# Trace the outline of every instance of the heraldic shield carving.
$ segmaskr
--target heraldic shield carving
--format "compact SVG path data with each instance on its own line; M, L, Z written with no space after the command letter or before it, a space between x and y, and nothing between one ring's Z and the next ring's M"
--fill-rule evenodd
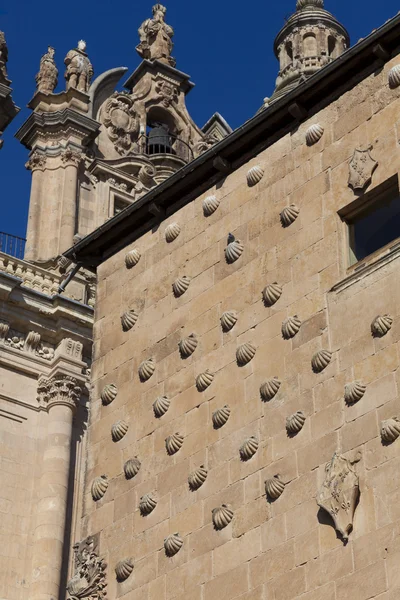
M81 542L74 545L75 561L75 575L70 580L67 585L67 600L106 600L106 589L107 585L106 580L106 570L107 564L98 556L99 534L88 538Z
M133 100L129 95L122 92L115 92L105 105L104 117L103 122L109 136L119 154L125 155L132 151L135 142L139 133L139 119L133 106Z
M360 493L359 484L359 478L353 465L361 459L359 455L353 462L335 453L330 463L326 464L326 475L325 480L318 494L317 499L318 506L329 514L334 522L335 528L345 542L347 541L350 534L353 529L353 520Z
M371 183L373 173L379 163L371 156L372 147L365 150L356 149L349 163L349 179L348 184L354 191L358 190L362 190Z

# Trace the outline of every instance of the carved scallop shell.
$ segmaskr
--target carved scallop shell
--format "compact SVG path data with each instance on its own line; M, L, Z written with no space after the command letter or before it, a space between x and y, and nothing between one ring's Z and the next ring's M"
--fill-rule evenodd
M227 263L231 264L238 260L244 251L244 247L243 243L239 240L235 240L228 244L225 250L225 255Z
M256 353L256 348L253 344L249 342L241 345L237 348L236 355L237 362L239 366L244 366L250 362L254 357Z
M155 509L157 505L157 501L153 494L149 493L150 494L146 494L140 498L139 507L139 509L142 515L145 516L149 515Z
M311 363L313 371L316 373L320 373L330 364L332 357L332 353L327 350L322 350L313 355Z
M212 215L218 208L220 204L220 200L215 196L208 196L203 202L203 212L205 217L208 217Z
M231 522L233 518L234 514L229 505L222 504L222 506L212 510L212 518L215 529L221 530L228 526Z
M128 558L118 562L115 568L116 577L119 582L122 582L128 579L132 572L133 572L134 566L132 558Z
M134 310L130 310L126 312L121 316L121 321L123 332L127 332L133 328L136 323L138 319L138 315L136 311Z
M269 401L273 399L278 392L281 386L281 382L278 378L274 377L266 381L261 385L260 390L260 394L263 401Z
M275 282L266 286L263 291L263 299L266 306L270 307L274 305L280 298L282 294L283 290L279 284Z
M159 396L153 404L153 408L156 418L160 418L165 415L168 410L170 406L171 402L166 396Z
M188 480L189 486L192 491L196 491L203 485L207 478L208 472L202 464L199 468L194 471L189 475Z
M299 209L296 205L292 204L291 205L287 207L282 211L280 215L281 221L283 227L288 227L295 222L299 215L300 210Z
M249 437L251 438L246 439L240 449L240 456L243 461L248 461L254 456L258 449L259 445L259 440L254 436Z
M295 316L287 318L282 324L282 334L283 338L287 340L293 338L299 331L301 327L301 321L296 314Z
M280 475L275 475L274 477L266 480L265 483L265 488L267 496L271 499L274 500L278 499L282 494L285 488L285 483L280 479Z
M400 435L400 418L395 417L382 422L381 429L381 437L383 442L388 443L393 443Z
M98 501L103 498L108 488L109 484L107 476L103 475L102 476L95 478L92 484L91 491L93 500L97 502Z
M165 233L165 238L168 244L174 241L179 235L181 231L179 224L174 222L175 223L172 223L166 228Z
M107 406L108 405L112 403L116 397L118 392L117 386L116 385L112 383L105 386L101 394L101 398L103 405Z
M227 422L229 418L231 413L231 408L227 405L224 406L224 407L215 411L212 416L213 425L215 429L218 429L224 426Z
M182 548L183 544L183 540L179 533L174 533L165 538L164 542L164 546L167 556L171 557L178 553L181 548Z
M393 89L400 86L400 65L396 65L389 71L388 76L388 80L390 88Z
M135 477L139 472L141 467L141 463L137 457L128 460L124 465L124 471L126 479L129 480Z
M222 328L225 333L229 332L235 325L237 323L238 317L236 311L225 311L221 317L221 324Z
M305 414L301 411L298 411L291 416L287 418L286 423L286 430L289 435L294 435L300 432L305 424L306 418Z
M173 455L179 451L183 445L184 439L184 438L180 433L176 433L172 435L167 437L165 441L166 445L166 450L169 455Z
M198 340L197 335L193 333L179 342L179 347L180 353L182 358L187 358L191 356L197 348L198 344Z
M323 127L322 126L318 124L314 124L309 127L306 132L306 142L308 146L311 146L315 144L322 138L324 131Z
M151 378L155 371L156 366L153 357L142 362L139 367L138 372L140 380L143 383L147 381Z
M212 383L214 379L215 376L212 372L207 369L205 372L200 374L196 379L196 386L199 392L204 392Z
M181 296L186 292L189 287L191 279L188 276L184 275L176 280L172 285L174 294L177 298Z
M128 424L124 421L120 420L113 425L111 430L112 438L114 442L117 442L123 439L123 438L126 434L129 428Z
M357 381L352 383L345 386L345 392L344 397L347 404L353 404L357 402L362 399L366 391L366 386L361 383L362 382Z
M247 182L249 187L252 187L256 185L260 182L264 175L264 171L260 166L256 165L249 170L247 174Z
M125 259L125 263L127 268L130 269L137 265L141 258L141 254L139 250L136 248L126 254Z
M388 333L392 327L393 323L393 318L389 315L385 315L383 316L379 316L375 318L371 325L371 329L372 333L375 337L382 337Z

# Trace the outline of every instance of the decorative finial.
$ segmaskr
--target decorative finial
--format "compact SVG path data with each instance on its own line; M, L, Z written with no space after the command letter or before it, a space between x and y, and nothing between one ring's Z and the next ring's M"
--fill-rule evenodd
M71 50L67 55L64 61L67 68L65 74L65 78L67 82L67 89L74 88L86 93L88 92L93 74L93 67L86 53L86 43L84 40L80 40L76 49Z
M140 42L136 49L138 53L142 58L150 60L158 60L173 67L176 63L175 59L171 56L173 45L172 39L174 35L174 29L165 23L165 16L167 9L161 4L155 4L152 10L154 17L143 22L138 31L139 32Z
M57 85L58 81L58 70L54 59L55 53L55 49L49 45L48 52L42 56L40 63L40 68L39 72L36 76L37 90L44 93L49 94L53 93L54 90Z
M324 9L324 0L297 0L296 9L297 11L311 7Z

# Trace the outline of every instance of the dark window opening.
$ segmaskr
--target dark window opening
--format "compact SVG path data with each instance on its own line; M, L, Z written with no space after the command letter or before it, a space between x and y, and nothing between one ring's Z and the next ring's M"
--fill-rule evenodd
M114 216L120 213L121 212L130 205L130 202L120 198L115 197L114 202Z
M333 56L336 46L336 40L333 36L329 36L328 39L328 52L329 56Z
M293 47L291 42L288 42L286 45L286 50L287 56L291 62L293 59Z

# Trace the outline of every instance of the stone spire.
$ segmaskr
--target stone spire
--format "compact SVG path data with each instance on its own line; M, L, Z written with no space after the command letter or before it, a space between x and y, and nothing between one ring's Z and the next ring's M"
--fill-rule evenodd
M140 27L138 31L140 39L140 42L136 49L138 53L142 58L150 60L158 60L175 68L176 63L175 59L171 56L173 45L172 39L174 35L174 29L165 23L165 15L167 10L162 4L157 4L152 8L153 18L145 20Z

